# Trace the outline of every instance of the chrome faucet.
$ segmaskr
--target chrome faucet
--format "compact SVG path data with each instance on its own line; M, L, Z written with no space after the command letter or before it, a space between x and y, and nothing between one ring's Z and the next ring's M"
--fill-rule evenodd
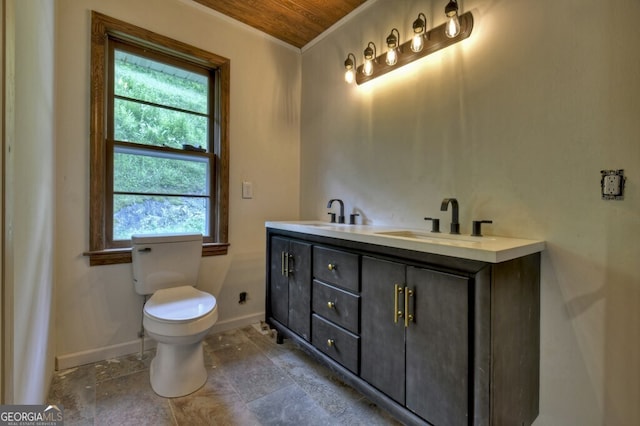
M340 206L340 212L338 218L338 223L343 224L345 223L344 208L344 204L342 200L338 199L330 199L327 205L327 208L331 208L332 205L334 201L338 202ZM335 222L335 213L328 213L330 214L332 218L332 222Z
M447 211L449 203L452 205L452 221L450 227L450 234L459 234L459 210L458 201L454 198L445 198L442 202L441 207L441 211Z

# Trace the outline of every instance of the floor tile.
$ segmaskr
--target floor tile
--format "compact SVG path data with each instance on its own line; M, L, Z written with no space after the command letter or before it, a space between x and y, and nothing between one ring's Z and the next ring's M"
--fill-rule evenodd
M208 380L202 388L190 395L184 397L171 399L170 403L178 425L184 426L199 425L260 425L259 421L249 410L224 373L219 370L209 371Z
M208 379L202 388L187 396L169 399L156 395L149 385L149 365L156 351L146 351L142 360L133 354L55 373L47 403L64 405L65 425L139 425L196 426L204 425L223 426L300 425L399 425L390 416L342 381L330 370L320 364L290 341L285 339L284 344L276 344L273 332L263 333L260 327L251 326L207 336L203 345Z
M338 416L346 412L351 403L363 397L360 394L333 376L329 370L318 364L311 358L301 351L293 351L274 359L274 363L287 372L300 387L307 393L317 400L319 405L323 407L327 412L334 416Z
M51 403L62 405L64 409L65 424L70 425L82 425L94 423L95 410L95 395L96 379L93 365L86 365L57 372L54 376L49 392L47 403Z
M239 344L248 342L249 339L245 332L241 329L232 330L210 335L205 338L204 343L205 350L210 351L215 351L231 347Z
M302 425L311 426L315 425L322 426L334 424L332 417L324 410L296 384L292 384L251 402L247 404L249 408L261 421L262 425L277 425L281 426L290 425L295 426Z
M148 370L152 359L155 355L155 350L144 351L142 358L141 359L139 353L132 354L117 358L114 358L99 362L94 364L96 372L96 381L99 382L106 380L141 371Z
M220 367L229 378L246 403L293 383L287 373L277 366L263 354L253 342L249 341L215 351L214 354L220 362Z
M148 371L142 371L103 381L97 385L96 392L95 425L176 425L172 414L168 399L156 395L151 388Z

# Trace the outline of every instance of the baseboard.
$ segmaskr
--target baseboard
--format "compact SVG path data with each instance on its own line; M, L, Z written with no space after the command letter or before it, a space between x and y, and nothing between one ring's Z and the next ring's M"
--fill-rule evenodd
M127 355L141 351L141 341L137 339L132 341L122 343L68 354L56 356L56 370L62 370ZM264 312L259 313L217 322L212 329L210 334L214 334L243 327L264 320ZM147 337L144 341L144 350L155 348L156 344L154 340Z
M210 334L214 334L230 330L239 328L253 324L265 319L265 315L264 311L259 313L217 322L211 330Z
M109 359L141 351L141 343L140 338L136 340L94 349L56 356L56 370L62 370ZM144 350L155 348L156 342L147 336L144 340Z

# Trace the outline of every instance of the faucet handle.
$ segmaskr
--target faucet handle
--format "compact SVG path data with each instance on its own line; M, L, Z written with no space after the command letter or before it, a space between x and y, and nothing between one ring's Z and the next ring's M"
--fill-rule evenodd
M489 224L493 224L492 220L480 220L476 221L472 221L472 229L473 230L471 236L480 237L482 236L481 229L482 224L484 223Z
M354 213L350 214L350 220L349 224L354 225L356 224L356 217L361 215L357 214L359 213Z
M437 218L425 217L424 220L431 221L432 221L432 227L431 232L434 233L438 233L440 232L439 225L439 219Z
M331 223L336 223L336 213L330 212L326 213L329 215L330 215L331 219Z

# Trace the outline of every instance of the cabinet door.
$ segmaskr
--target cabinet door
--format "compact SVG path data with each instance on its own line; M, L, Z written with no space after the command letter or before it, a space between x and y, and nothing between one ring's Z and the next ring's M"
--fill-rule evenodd
M288 313L288 327L306 340L310 340L311 306L311 244L295 241L290 241L289 246L289 274Z
M405 398L405 361L404 318L399 318L397 322L394 321L395 297L395 284L404 287L405 277L405 265L364 256L362 261L361 306L361 377L372 385L403 405ZM399 310L404 310L403 295L399 294L398 299Z
M278 321L287 327L288 323L288 312L289 300L288 275L285 270L286 266L286 261L285 257L288 253L289 241L290 240L274 236L271 240L270 265L270 281L269 292L271 315Z
M407 286L413 291L411 313L414 317L406 331L406 406L432 424L440 426L469 424L469 278L413 267L407 267Z

